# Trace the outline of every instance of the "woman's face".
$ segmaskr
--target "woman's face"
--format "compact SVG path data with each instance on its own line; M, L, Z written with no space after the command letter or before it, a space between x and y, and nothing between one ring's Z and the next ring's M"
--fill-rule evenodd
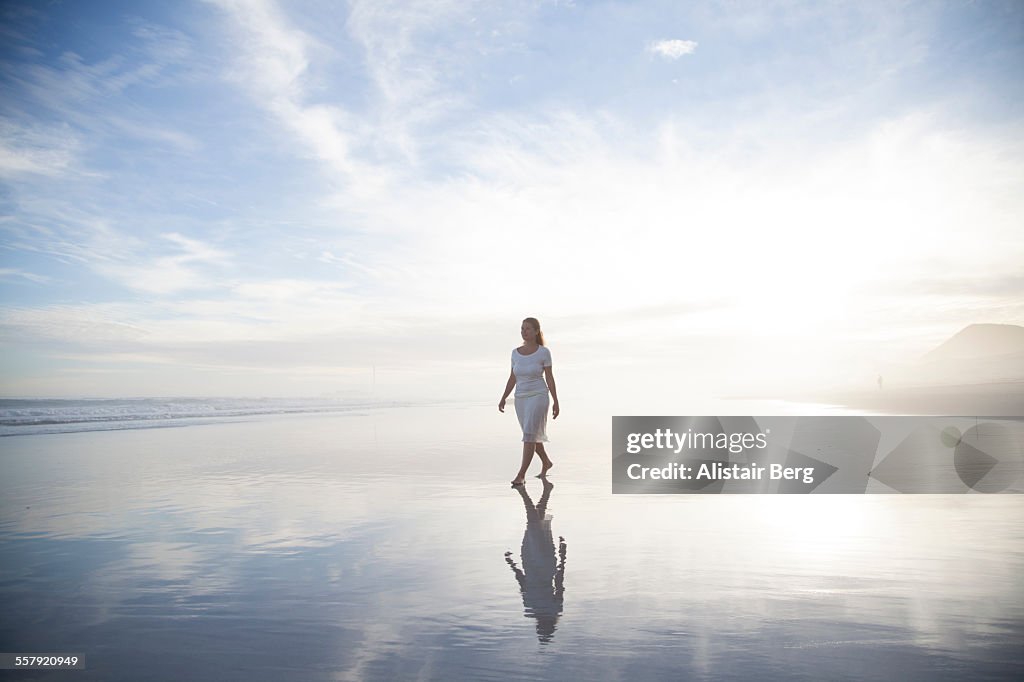
M536 341L537 332L532 325L526 321L523 321L521 327L521 334L524 341L528 343L532 343Z

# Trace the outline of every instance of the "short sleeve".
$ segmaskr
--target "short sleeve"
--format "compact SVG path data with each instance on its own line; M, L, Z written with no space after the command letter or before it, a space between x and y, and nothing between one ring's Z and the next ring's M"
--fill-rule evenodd
M550 351L546 347L542 347L544 351L544 356L542 361L543 367L552 367L552 361Z

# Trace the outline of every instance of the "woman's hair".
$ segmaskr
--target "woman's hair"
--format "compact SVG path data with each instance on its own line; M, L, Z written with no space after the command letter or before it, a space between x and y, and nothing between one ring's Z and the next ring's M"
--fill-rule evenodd
M543 334L541 330L539 321L536 318L530 317L523 319L523 321L530 324L535 330L537 335L536 339L539 345L545 346Z

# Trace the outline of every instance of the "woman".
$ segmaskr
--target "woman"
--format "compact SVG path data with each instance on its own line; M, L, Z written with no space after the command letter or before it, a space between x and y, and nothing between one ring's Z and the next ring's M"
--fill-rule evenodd
M542 462L542 470L538 477L544 477L553 465L546 452L543 443L547 442L546 429L547 411L549 406L548 391L553 399L552 414L555 419L559 414L559 405L552 370L551 354L545 346L539 322L534 318L526 318L521 325L522 346L512 350L511 372L503 395L498 405L499 411L503 413L507 398L515 385L515 408L523 433L523 445L522 464L517 476L511 482L513 488L525 483L525 475L536 451Z

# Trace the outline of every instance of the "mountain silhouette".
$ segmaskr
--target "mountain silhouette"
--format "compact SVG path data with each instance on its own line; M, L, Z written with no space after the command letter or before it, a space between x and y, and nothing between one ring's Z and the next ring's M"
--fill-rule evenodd
M1024 356L1024 327L1015 325L1001 324L973 324L966 327L948 340L924 356L925 362L937 362L967 360L1010 358L1014 356Z
M825 402L886 414L904 414L1016 416L1024 415L1024 326L1004 324L971 324L920 357L918 361L887 368L883 377L866 377L862 388L851 388L828 393L817 397Z
M926 385L943 384L970 384L1024 380L1024 327L1004 324L973 324L966 327L948 340L923 356L922 361L907 371L906 382Z

